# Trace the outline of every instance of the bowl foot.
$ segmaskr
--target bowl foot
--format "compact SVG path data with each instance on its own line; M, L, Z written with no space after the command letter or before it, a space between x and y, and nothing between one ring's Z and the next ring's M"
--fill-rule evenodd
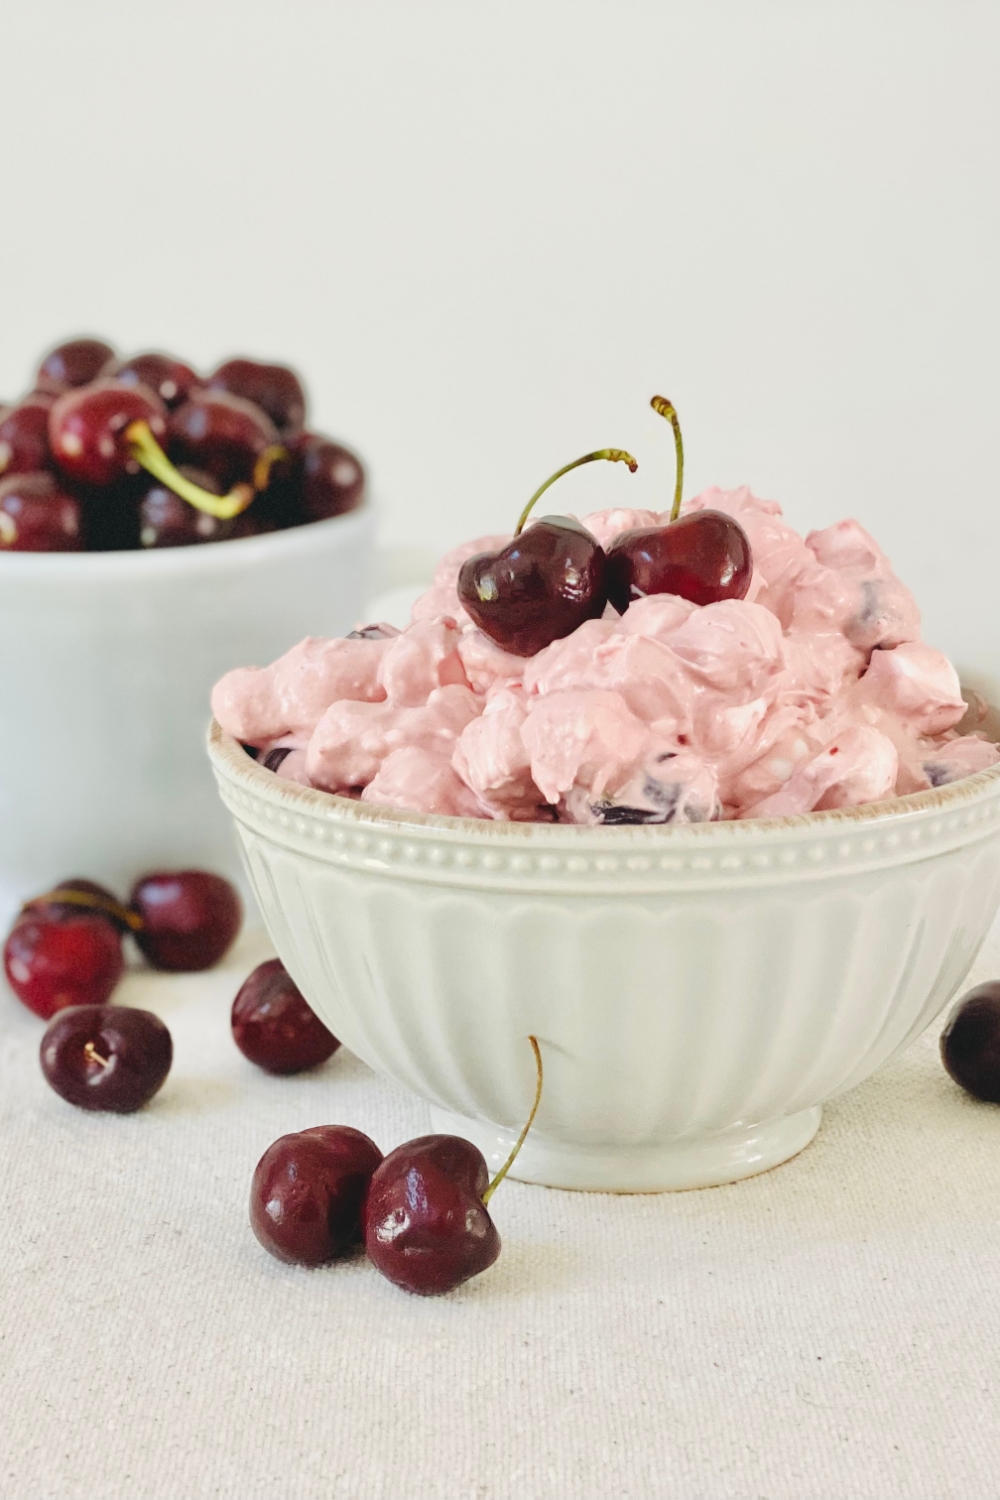
M814 1138L821 1120L821 1107L815 1106L797 1113L757 1124L660 1143L604 1146L561 1142L532 1131L509 1175L521 1181L567 1189L626 1193L694 1189L734 1182L777 1166L800 1152ZM472 1141L482 1152L492 1175L504 1164L518 1132L432 1106L431 1113L433 1131L459 1135Z

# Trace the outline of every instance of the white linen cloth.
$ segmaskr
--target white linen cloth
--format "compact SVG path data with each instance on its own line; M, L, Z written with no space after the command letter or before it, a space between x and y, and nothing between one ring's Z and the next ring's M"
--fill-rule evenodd
M320 1123L345 1122L369 1132L385 1151L428 1128L425 1107L342 1051L313 1075L269 1078L239 1056L229 1034L228 1009L241 978L270 951L262 935L249 933L219 970L189 977L130 972L116 998L158 1011L175 1036L175 1067L157 1100L135 1116L89 1115L67 1106L43 1082L36 1056L43 1027L0 985L0 1149L3 1208L0 1326L0 1496L12 1500L536 1500L695 1500L734 1496L770 1500L932 1500L1000 1495L1000 1109L971 1102L941 1070L935 1028L881 1074L828 1108L819 1137L797 1160L740 1185L671 1195L624 1197L558 1192L508 1181L490 1205L504 1242L498 1264L445 1300L412 1298L385 1282L363 1258L315 1271L279 1265L260 1248L247 1226L248 1185L257 1158L278 1134ZM994 933L972 977L1000 976L1000 939Z

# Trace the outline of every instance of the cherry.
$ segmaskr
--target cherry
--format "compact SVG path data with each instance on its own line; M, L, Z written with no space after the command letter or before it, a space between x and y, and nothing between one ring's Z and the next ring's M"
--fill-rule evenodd
M234 941L242 922L242 904L234 887L222 877L202 871L187 870L175 872L159 872L146 875L135 884L128 903L142 921L135 933L136 942L151 965L160 970L187 972L207 969L219 961Z
M274 1074L287 1075L315 1067L328 1059L341 1044L314 1013L278 958L260 964L248 977L236 995L231 1012L231 1025L234 1039L241 1052L252 1062Z
M36 389L46 391L59 395L68 389L86 385L97 379L104 368L115 357L114 350L105 342L90 338L81 338L62 343L52 350L41 363L36 376Z
M229 519L221 519L193 506L165 485L157 481L148 487L139 504L139 545L145 548L159 548L215 542L253 533L251 527L255 530L262 497L258 498L250 508ZM212 494L219 494L222 490L214 476L183 464L177 472L200 488Z
M250 1224L258 1240L274 1257L292 1264L320 1265L349 1252L361 1239L362 1206L372 1175L383 1159L380 1150L366 1134L347 1126L320 1126L280 1137L267 1149L255 1169L250 1194Z
M530 1037L537 1068L536 1094L531 1114L509 1158L490 1184L485 1158L470 1141L451 1135L428 1135L406 1143L389 1154L373 1174L364 1209L365 1249L378 1270L402 1289L421 1295L445 1294L493 1264L501 1249L500 1237L486 1208L492 1195L512 1165L534 1119L541 1096L543 1066L536 1038Z
M315 521L338 515L357 507L362 502L365 485L365 471L355 455L342 446L322 437L311 435L297 446L301 464L301 509L307 521Z
M130 1113L140 1108L159 1090L172 1066L172 1041L169 1030L157 1016L143 1009L87 1004L64 1009L50 1021L41 1042L40 1055L42 1070L48 1083L64 1100L82 1109Z
M951 1077L965 1090L979 1100L1000 1104L1000 981L982 983L968 991L952 1013L941 1037L941 1053L944 1066Z
M70 389L55 402L49 415L49 436L52 453L61 470L76 481L98 486L109 485L128 472L137 472L139 466L133 451L130 430L135 423L144 422L155 439L165 437L167 428L165 408L157 396L147 389L105 379L78 389Z
M271 463L280 453L279 435L270 418L258 407L239 396L218 390L197 392L170 416L170 450L175 461L190 464L209 472L225 487L252 479L257 489L265 488Z
M737 521L723 512L710 509L694 512L664 526L641 528L618 534L607 550L607 581L609 601L621 615L632 601L659 593L675 594L701 606L725 599L744 599L750 585L753 568L749 539Z
M41 393L33 393L2 415L0 422L0 476L48 470L51 464L48 436L48 418L54 397Z
M10 986L21 1001L44 1020L67 1006L102 1004L109 997L121 977L124 967L120 934L106 918L85 910L73 915L41 914L28 909L18 917L4 945L4 968Z
M53 455L60 468L77 481L92 486L109 486L144 468L194 506L220 519L229 519L243 511L254 498L254 485L237 485L228 495L218 496L195 485L174 467L157 441L167 431L166 410L157 396L146 388L105 379L77 390L69 391L55 402L49 416L49 438ZM258 487L266 484L266 471ZM180 409L186 411L191 402Z
M153 352L138 355L124 362L112 361L101 373L129 386L142 386L154 392L169 409L183 404L201 383L195 372L185 363L169 355Z
M458 597L475 623L508 653L530 657L554 640L567 636L587 619L599 618L607 604L605 553L596 540L580 523L567 517L543 517L524 532L524 525L536 501L552 483L570 470L598 459L625 462L633 473L637 462L623 450L607 449L591 453L561 468L537 490L522 513L512 541L497 552L476 554L461 565L457 585Z
M245 358L233 358L220 365L209 379L210 389L223 391L253 403L267 414L283 438L290 439L302 432L306 408L305 393L298 377L293 370L281 365L263 363Z
M73 877L58 882L50 891L25 903L23 910L37 916L63 918L74 917L85 911L108 922L122 935L140 926L140 920L131 910L123 905L107 887L85 878Z
M43 552L76 552L84 549L81 506L78 498L64 490L50 473L15 474L0 483L0 551Z
M700 606L725 599L744 599L750 585L753 569L750 545L745 532L733 518L717 510L704 510L679 518L683 481L683 447L679 423L673 404L656 395L650 403L656 411L670 421L674 433L676 456L676 485L669 524L627 531L614 538L607 551L607 598L621 615L633 600L660 593L676 594Z

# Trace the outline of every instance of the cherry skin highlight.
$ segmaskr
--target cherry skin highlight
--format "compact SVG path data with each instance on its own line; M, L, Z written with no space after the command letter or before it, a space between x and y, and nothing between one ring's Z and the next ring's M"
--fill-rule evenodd
M387 1156L372 1178L364 1211L364 1231L366 1252L379 1271L403 1290L426 1296L444 1294L491 1266L500 1254L501 1240L482 1198L489 1185L488 1167L480 1151L470 1141L451 1135L428 1135L402 1145Z
M105 918L86 912L63 916L36 914L29 909L18 918L7 937L3 952L5 976L17 997L35 1014L46 1020L68 1006L101 1005L108 999L123 974L124 965L120 933Z
M96 380L109 361L114 359L114 350L105 342L90 338L81 338L61 343L44 358L36 374L36 389L59 395L68 389L84 386Z
M172 409L183 404L201 383L195 371L182 361L172 356L153 352L136 356L124 362L112 361L102 372L103 376L113 378L124 385L144 387L154 392L168 409Z
M62 1010L50 1023L41 1041L40 1056L42 1071L48 1083L64 1100L82 1109L130 1114L154 1096L167 1077L172 1061L172 1040L168 1029L156 1015L143 1010L119 1006L85 1005Z
M965 1090L978 1100L1000 1104L1000 981L991 981L975 987L966 994L952 1013L941 1037L941 1055L946 1072Z
M210 389L224 391L251 402L265 412L274 424L283 439L292 439L302 431L306 412L305 392L299 379L293 370L282 365L264 363L244 358L233 358L219 366L208 381Z
M378 1147L363 1133L346 1126L323 1126L284 1136L273 1143L263 1155L253 1175L250 1197L250 1222L255 1236L270 1254L289 1264L319 1265L350 1252L361 1239L362 1206L373 1174L383 1159Z
M0 483L0 551L41 552L78 552L85 548L82 507L78 498L68 492L51 473L13 474Z
M176 972L193 972L210 968L221 959L237 936L242 920L242 905L235 888L223 878L204 871L153 872L136 882L129 899L129 905L143 922L135 933L136 943L153 968Z
M48 470L52 465L48 434L48 417L54 398L41 393L33 393L3 414L0 423L0 478L19 473L31 473Z
M743 599L749 589L753 567L749 541L741 526L732 517L715 510L701 510L684 516L663 526L636 529L619 534L609 545L607 553L607 589L610 602L621 615L634 600L661 593L675 594L701 606L726 599Z
M103 380L68 392L55 402L49 415L49 440L53 457L61 470L72 479L88 485L107 486L128 473L137 473L139 468L126 432L133 422L145 421L157 442L164 438L167 430L166 413L162 403L151 391L112 380Z
M310 1007L278 958L260 964L247 978L235 997L231 1013L231 1028L235 1042L245 1057L268 1072L281 1075L290 1075L315 1067L326 1061L341 1045Z

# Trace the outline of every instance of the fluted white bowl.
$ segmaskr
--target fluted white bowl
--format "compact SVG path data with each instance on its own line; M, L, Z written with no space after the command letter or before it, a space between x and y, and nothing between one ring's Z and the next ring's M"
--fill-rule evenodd
M231 833L217 799L202 747L207 699L214 681L236 661L269 662L311 629L339 635L353 628L363 607L376 516L371 506L341 516L276 533L206 546L103 553L0 553L0 900L0 924L19 903L59 879L83 874L121 888L149 867L201 866L239 876Z
M215 724L209 748L222 798L235 820L249 876L277 951L312 1006L352 1052L430 1102L434 1127L474 1139L493 1168L503 1160L529 1108L535 1077L528 1035L538 1036L546 1068L541 1109L512 1175L555 1186L624 1191L706 1186L754 1174L792 1156L815 1135L823 1102L853 1087L907 1045L944 1008L967 972L1000 904L1000 766L936 790L864 807L777 820L610 828L498 823L399 812L303 788L260 768Z

